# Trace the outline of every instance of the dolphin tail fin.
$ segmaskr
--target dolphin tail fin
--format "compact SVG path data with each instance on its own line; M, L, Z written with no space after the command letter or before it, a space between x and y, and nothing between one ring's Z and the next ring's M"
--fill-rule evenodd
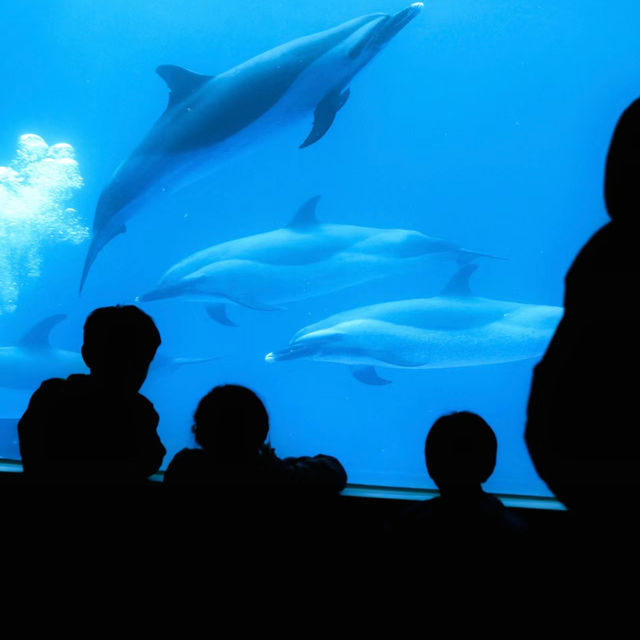
M352 375L359 381L369 385L380 386L389 384L392 382L381 377L380 377L373 366L367 365L351 366Z
M124 224L111 235L100 234L94 234L85 260L79 288L79 294L81 294L90 269L98 254L106 244L116 236L126 231Z
M97 246L98 245L93 238L87 254L84 265L78 292L80 296L82 292L88 273L100 250Z
M223 356L217 355L218 356L213 356L201 358L192 358L180 357L168 358L161 362L160 366L172 372L183 366L187 365L201 364L216 360Z
M18 344L24 348L50 348L49 335L52 329L63 320L67 317L66 314L58 314L47 317L36 324L27 332L23 335Z
M320 139L327 132L334 120L337 113L345 104L350 94L348 87L342 94L339 90L330 91L318 104L314 112L314 119L312 129L308 136L300 146L302 148L309 146Z
M201 364L213 361L222 358L221 354L207 357L199 358L176 357L171 359L171 363L176 366L180 367L181 366L188 365Z

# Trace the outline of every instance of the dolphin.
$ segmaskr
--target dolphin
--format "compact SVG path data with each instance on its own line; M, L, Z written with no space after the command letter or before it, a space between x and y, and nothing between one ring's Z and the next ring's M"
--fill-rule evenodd
M379 13L362 16L330 29L294 40L263 53L217 76L202 75L173 65L158 66L157 72L170 88L168 107L132 154L122 163L100 195L94 218L92 241L87 254L80 286L81 291L91 266L100 250L116 236L126 231L125 224L149 197L166 190L173 191L209 173L223 161L271 133L304 118L313 118L312 130L300 146L307 147L322 138L349 97L349 85L354 76L421 10L422 2L416 2L392 15Z
M382 303L342 312L303 328L294 335L285 349L266 354L265 361L270 362L307 358L350 365L356 378L364 383L382 385L390 382L377 374L374 367L429 369L488 365L536 358L543 353L563 313L563 307L529 304L477 297L470 292L469 278L478 265L468 263L456 273L439 296Z
M207 310L211 317L223 324L234 325L226 313L226 304L231 303L259 310L280 310L283 304L340 290L350 286L394 273L432 258L453 259L462 264L480 256L494 257L460 248L452 243L411 230L375 228L340 224L323 224L316 218L316 206L320 196L315 196L303 204L287 227L272 231L224 242L195 253L169 268L156 287L138 298L141 302L178 297L209 302Z
M14 346L0 346L0 387L8 388L33 390L37 388L43 380L55 377L65 377L73 373L89 373L80 353L75 351L53 348L49 341L49 335L52 329L66 318L66 314L56 314L42 320L33 326ZM150 372L174 369L183 365L204 363L215 359L219 356L204 358L175 358L157 354L150 366Z

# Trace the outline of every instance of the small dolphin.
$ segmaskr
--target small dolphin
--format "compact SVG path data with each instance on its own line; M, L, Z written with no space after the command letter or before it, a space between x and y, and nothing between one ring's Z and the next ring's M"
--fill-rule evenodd
M210 302L207 309L212 318L226 325L233 325L226 312L225 304L231 303L259 310L281 309L283 304L341 290L347 287L394 273L432 258L455 259L461 264L486 255L463 249L449 242L427 236L417 231L401 229L385 229L337 224L323 224L317 220L315 211L319 195L304 203L287 227L218 244L193 254L170 268L164 275L156 288L140 297L140 302L176 297Z
M378 13L360 17L328 30L294 40L263 53L217 76L202 75L171 65L159 66L157 71L170 88L169 103L165 111L136 149L120 166L100 196L95 214L92 240L86 259L80 286L81 291L91 266L100 250L117 235L126 231L125 224L148 197L165 190L174 190L210 172L225 159L267 135L304 118L314 116L311 132L300 146L305 147L319 140L326 132L349 96L348 86L353 78L421 9L423 3L417 2L392 15Z
M49 341L49 334L54 327L66 318L66 314L57 314L42 320L35 325L13 346L0 346L0 387L18 389L35 390L43 380L55 377L65 377L73 373L89 373L80 353L73 351L53 348ZM184 358L173 358L157 354L151 364L150 371L169 370L187 364L197 364L210 361L217 357L192 359Z
M428 369L485 365L510 362L539 357L543 353L563 313L562 307L528 304L483 298L471 295L468 279L477 266L469 263L456 273L440 296L376 304L336 314L320 322L307 326L294 335L286 349L265 355L266 362L307 358L351 365L356 379L369 384L386 384L390 382L377 375L373 365L392 368Z

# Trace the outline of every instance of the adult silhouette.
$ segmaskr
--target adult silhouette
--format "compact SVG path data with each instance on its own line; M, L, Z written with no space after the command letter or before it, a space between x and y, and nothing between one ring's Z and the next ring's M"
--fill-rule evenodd
M39 482L104 483L127 483L143 481L159 469L166 451L157 434L159 417L150 401L139 393L151 362L161 341L159 333L152 319L136 306L113 306L95 309L85 321L82 356L89 369L89 374L74 374L65 379L55 378L44 381L32 396L27 409L18 424L19 443L25 478Z
M575 514L599 520L606 526L632 512L640 487L640 431L633 422L636 411L636 370L639 354L636 304L637 278L637 219L640 209L640 102L636 100L624 111L615 128L606 160L604 187L605 202L611 221L594 234L578 254L565 277L564 315L542 359L535 367L528 405L525 440L537 472L557 498Z

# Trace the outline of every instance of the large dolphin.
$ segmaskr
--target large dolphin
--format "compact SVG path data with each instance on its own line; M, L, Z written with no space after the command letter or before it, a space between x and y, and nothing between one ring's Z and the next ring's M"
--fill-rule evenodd
M0 387L18 389L35 390L43 380L55 377L65 377L73 373L89 373L80 352L54 348L49 341L49 335L52 329L66 318L66 314L57 314L46 318L36 324L14 345L0 347ZM175 358L157 354L150 367L150 372L161 370L171 370L184 364L197 364L216 359L216 357L204 358Z
M209 172L231 155L288 124L313 116L312 129L300 146L305 147L319 140L326 132L349 96L348 86L353 78L421 9L423 3L417 2L392 15L377 13L356 18L331 29L297 39L263 53L217 76L202 75L171 65L160 66L157 71L170 88L169 102L165 111L136 149L119 167L99 198L94 219L92 241L87 255L80 286L82 288L90 268L100 250L112 239L126 230L125 225L147 197L165 190L173 190Z
M484 254L463 249L452 243L411 230L375 228L340 224L325 224L318 221L315 212L319 196L306 201L287 227L218 244L193 254L170 268L164 275L156 288L140 297L140 302L178 297L209 302L207 309L212 317L223 324L232 325L224 306L229 303L262 310L279 309L284 304L340 290L350 286L394 273L432 258L453 259L462 264Z
M377 375L374 366L394 368L427 369L487 365L536 358L543 353L563 313L562 307L519 303L472 296L468 280L476 265L468 264L459 269L440 296L376 304L340 313L301 329L291 340L287 348L265 355L268 362L307 358L351 365L356 378L369 384L385 384L390 382Z

